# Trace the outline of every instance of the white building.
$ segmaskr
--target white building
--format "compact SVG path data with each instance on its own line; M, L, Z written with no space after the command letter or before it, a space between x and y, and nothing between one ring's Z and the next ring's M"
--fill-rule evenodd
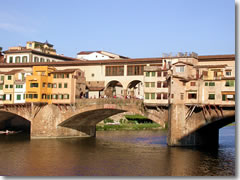
M117 54L116 54L104 51L82 51L77 54L77 59L86 60L104 60L115 59L119 59L124 58L124 59L128 58Z
M14 84L14 103L25 103L25 99L26 85L26 76L31 75L31 73L29 72L24 71L22 72L17 73L16 78Z

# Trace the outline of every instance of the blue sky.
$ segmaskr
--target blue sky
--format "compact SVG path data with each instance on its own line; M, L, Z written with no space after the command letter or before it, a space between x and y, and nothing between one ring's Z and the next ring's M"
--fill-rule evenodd
M0 45L5 51L9 46L25 45L27 41L38 41L45 42L47 39L49 43L53 44L59 54L63 54L67 56L75 57L77 52L87 50L103 50L134 58L143 57L161 57L162 53L195 51L200 55L223 54L235 54L235 4L234 0L117 0L119 1L111 0L45 0L38 1L16 0L10 0L8 1L1 1L0 20Z

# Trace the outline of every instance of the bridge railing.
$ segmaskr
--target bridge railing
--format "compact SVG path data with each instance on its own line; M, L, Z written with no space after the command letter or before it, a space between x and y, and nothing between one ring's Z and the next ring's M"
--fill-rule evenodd
M139 106L143 105L143 100L137 99L129 99L113 98L99 98L97 99L77 99L76 102L77 105L90 105L99 104L97 105L104 104L110 104L127 105L134 105Z

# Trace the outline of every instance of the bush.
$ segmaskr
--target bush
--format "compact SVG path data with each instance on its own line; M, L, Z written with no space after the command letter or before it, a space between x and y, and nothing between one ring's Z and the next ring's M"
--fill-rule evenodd
M113 119L109 118L105 118L107 119L104 119L104 123L114 123Z

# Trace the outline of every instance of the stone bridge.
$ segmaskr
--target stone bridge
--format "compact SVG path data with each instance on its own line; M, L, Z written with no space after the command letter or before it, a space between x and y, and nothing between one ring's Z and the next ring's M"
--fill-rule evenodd
M68 105L51 104L47 105L40 104L10 105L5 105L0 114L3 114L2 118L0 118L0 122L10 118L12 123L7 124L14 124L20 116L31 123L31 137L50 137L83 136L95 136L96 130L96 124L106 118L119 113L126 112L130 112L142 115L148 118L164 127L168 120L168 110L163 108L156 110L146 109L143 104L143 100L133 99L126 99L104 98L100 99L79 99L74 106Z
M148 118L164 127L168 123L168 145L173 146L184 146L207 145L218 145L218 134L220 128L230 123L235 121L235 107L221 107L214 105L197 105L187 106L183 104L172 104L168 107L148 107L144 106L143 101L135 99L117 99L105 98L103 99L78 99L75 105L45 104L4 105L0 110L0 130L6 129L6 127L11 127L22 128L20 125L24 124L30 127L30 133L32 138L37 137L71 137L78 136L82 137L87 136L96 136L96 124L106 118L119 113L126 112L130 112L142 115Z

